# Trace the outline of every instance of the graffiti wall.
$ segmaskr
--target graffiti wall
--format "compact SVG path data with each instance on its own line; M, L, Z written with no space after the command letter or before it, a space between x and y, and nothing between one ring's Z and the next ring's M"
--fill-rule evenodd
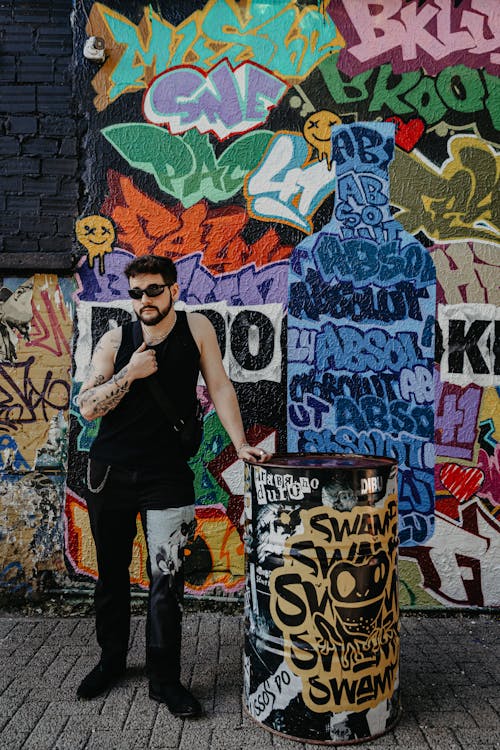
M65 583L67 579L63 523L65 476L67 461L67 437L71 383L71 346L72 318L70 302L70 283L51 275L38 274L28 279L5 278L0 287L0 490L2 498L0 510L0 591L24 594Z
M273 450L373 453L398 459L401 603L408 606L500 606L498 543L500 539L500 288L500 156L500 27L496 0L414 0L305 2L301 0L215 0L174 3L110 2L77 4L73 17L75 44L74 74L86 136L85 207L74 229L81 255L76 274L72 396L62 387L58 370L28 414L40 428L69 407L68 468L64 513L65 559L73 583L89 581L97 575L83 493L84 466L97 425L84 420L74 404L96 342L105 331L132 318L123 269L133 257L153 253L176 261L183 307L203 312L214 324L227 371L236 389L250 441ZM204 444L192 462L197 496L197 530L187 556L187 591L193 595L241 596L243 585L243 469L200 382L205 428ZM13 466L30 460L42 437L31 430L23 443L17 425L2 438ZM131 576L138 586L146 586L144 539L137 537ZM81 53L87 36L102 37L106 49L104 62L87 61ZM42 306L32 340L45 341ZM53 356L66 357L62 338L53 334ZM30 352L17 363L30 378ZM3 348L14 345L7 333Z

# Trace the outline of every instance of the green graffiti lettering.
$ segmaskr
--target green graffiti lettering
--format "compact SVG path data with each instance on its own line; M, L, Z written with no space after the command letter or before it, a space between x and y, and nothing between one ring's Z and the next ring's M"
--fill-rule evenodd
M217 167L217 161L207 133L201 136L197 130L193 129L186 132L183 137L184 143L190 147L195 159L196 167L183 182L183 190L180 199L185 206L192 205L205 195L215 197L220 200L226 197L221 171Z
M338 70L337 63L338 55L332 55L319 66L329 92L336 103L341 104L347 104L368 99L369 93L366 84L368 80L372 75L373 71L371 70L363 72L350 79L345 80L347 77Z
M193 171L196 161L192 150L184 143L182 138L168 134L164 129L157 126L137 123L126 123L109 126L100 131L130 165L153 175L160 188L169 194L176 195L174 178L184 180Z
M492 124L495 129L500 129L500 78L497 76L493 76L484 71L483 74L487 91L486 104L487 111L488 111L491 118Z
M337 68L338 55L332 55L318 65L330 94L339 107L356 103L360 111L362 102L366 102L366 113L392 113L399 116L417 115L429 126L446 119L447 115L457 113L463 118L464 114L488 113L492 125L483 118L476 118L475 123L481 132L485 130L485 137L492 141L491 129L500 130L500 78L491 75L484 70L476 70L463 65L450 66L441 71L437 77L428 76L421 70L394 75L391 64L384 64L378 68L362 72L350 79ZM363 114L359 112L360 119Z
M470 113L475 112L482 111L485 106L484 98L485 94L485 90L479 72L473 69L470 69L463 65L447 68L440 72L436 80L436 88L441 98L450 109L460 112Z
M433 124L441 120L447 111L447 107L443 103L435 89L435 84L433 80L427 77L423 77L414 88L406 94L405 100L410 103L415 111L429 124Z
M374 90L369 108L370 111L378 111L386 107L398 114L412 113L413 109L406 104L403 98L420 80L422 76L422 72L412 72L401 75L401 80L397 83L390 85L389 80L392 75L392 68L390 64L386 64L381 66L375 82Z
M195 129L188 130L182 137L172 135L163 128L148 124L124 123L103 128L102 133L130 165L153 175L160 188L180 201L187 209L204 197L214 202L228 199L241 189L246 175L256 167L274 134L270 131L261 130L245 134L232 143L218 160L207 134L202 135Z

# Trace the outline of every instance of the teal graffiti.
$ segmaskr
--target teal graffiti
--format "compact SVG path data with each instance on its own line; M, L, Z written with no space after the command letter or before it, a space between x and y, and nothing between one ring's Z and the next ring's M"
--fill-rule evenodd
M77 403L77 399L82 383L74 383L73 388L73 393L70 405L70 415L75 418L82 429L79 433L77 439L77 445L78 451L86 452L88 453L93 442L97 435L101 419L100 418L90 421L86 420L81 414Z
M210 0L204 8L196 11L176 27L145 7L140 28L125 17L101 4L94 4L95 22L103 22L112 38L108 41L121 50L121 54L109 76L107 97L111 103L125 92L146 88L151 78L174 66L194 63L203 68L210 68L225 57L235 66L245 60L254 61L286 79L302 79L327 55L339 51L343 43L334 23L328 15L310 7L300 9L294 0L288 3L283 0L265 2L249 0L240 7L225 0Z
M207 134L202 135L195 129L189 130L182 136L174 136L161 127L145 124L124 123L107 127L102 130L104 136L130 165L153 175L160 188L178 200L188 209L204 197L215 203L230 198L241 189L246 175L256 167L273 135L271 131L262 130L245 134L235 141L217 158Z

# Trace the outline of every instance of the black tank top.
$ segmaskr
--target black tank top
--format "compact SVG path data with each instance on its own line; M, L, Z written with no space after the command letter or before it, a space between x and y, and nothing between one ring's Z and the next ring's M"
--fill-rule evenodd
M131 388L116 407L102 418L98 434L90 450L90 457L107 464L132 469L152 469L157 474L192 478L192 473L180 451L178 436L149 389L145 378L133 381ZM176 322L165 341L154 347L157 355L158 369L157 375L164 389L180 415L185 416L193 412L196 405L196 387L199 371L200 353L188 325L186 312L178 310ZM129 322L122 327L122 340L115 360L115 373L119 372L129 361L136 348L133 339L133 324Z

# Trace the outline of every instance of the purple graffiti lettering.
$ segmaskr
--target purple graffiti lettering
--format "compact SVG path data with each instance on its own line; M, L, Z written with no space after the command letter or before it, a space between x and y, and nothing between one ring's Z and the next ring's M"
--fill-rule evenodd
M477 425L482 393L482 389L474 384L464 388L448 383L444 383L437 379L436 388L435 439L437 450L437 455L442 456L472 460L478 429Z
M201 254L197 253L188 256L177 262L178 279L181 290L181 300L190 305L214 302L218 300L223 300L232 305L243 305L266 304L274 302L284 304L287 297L287 285L288 261L281 261L258 269L252 264L244 267L241 271L214 276L201 265Z
M223 300L232 305L247 305L271 303L285 303L287 298L287 284L288 262L282 261L257 269L254 264L247 265L240 271L214 276L201 264L202 254L196 253L184 257L176 263L182 301L189 305L195 305ZM89 268L85 259L81 259L77 274L79 288L75 295L76 301L101 302L110 302L122 299L128 299L127 291L128 283L124 274L124 268L135 256L117 247L107 258L105 275L101 275L98 270Z
M261 125L267 119L269 112L279 101L287 90L287 85L274 75L252 62L246 62L233 69L226 59L207 72L195 67L184 66L168 70L153 81L144 99L144 113L147 120L156 124L167 125L172 134L181 134L194 127L201 133L213 133L221 140L233 134L245 132Z
M102 275L96 266L90 268L86 257L79 261L76 277L79 287L75 295L75 301L108 302L127 298L128 282L124 274L125 266L136 256L119 248L114 248L112 253L108 254L106 258L106 273Z

